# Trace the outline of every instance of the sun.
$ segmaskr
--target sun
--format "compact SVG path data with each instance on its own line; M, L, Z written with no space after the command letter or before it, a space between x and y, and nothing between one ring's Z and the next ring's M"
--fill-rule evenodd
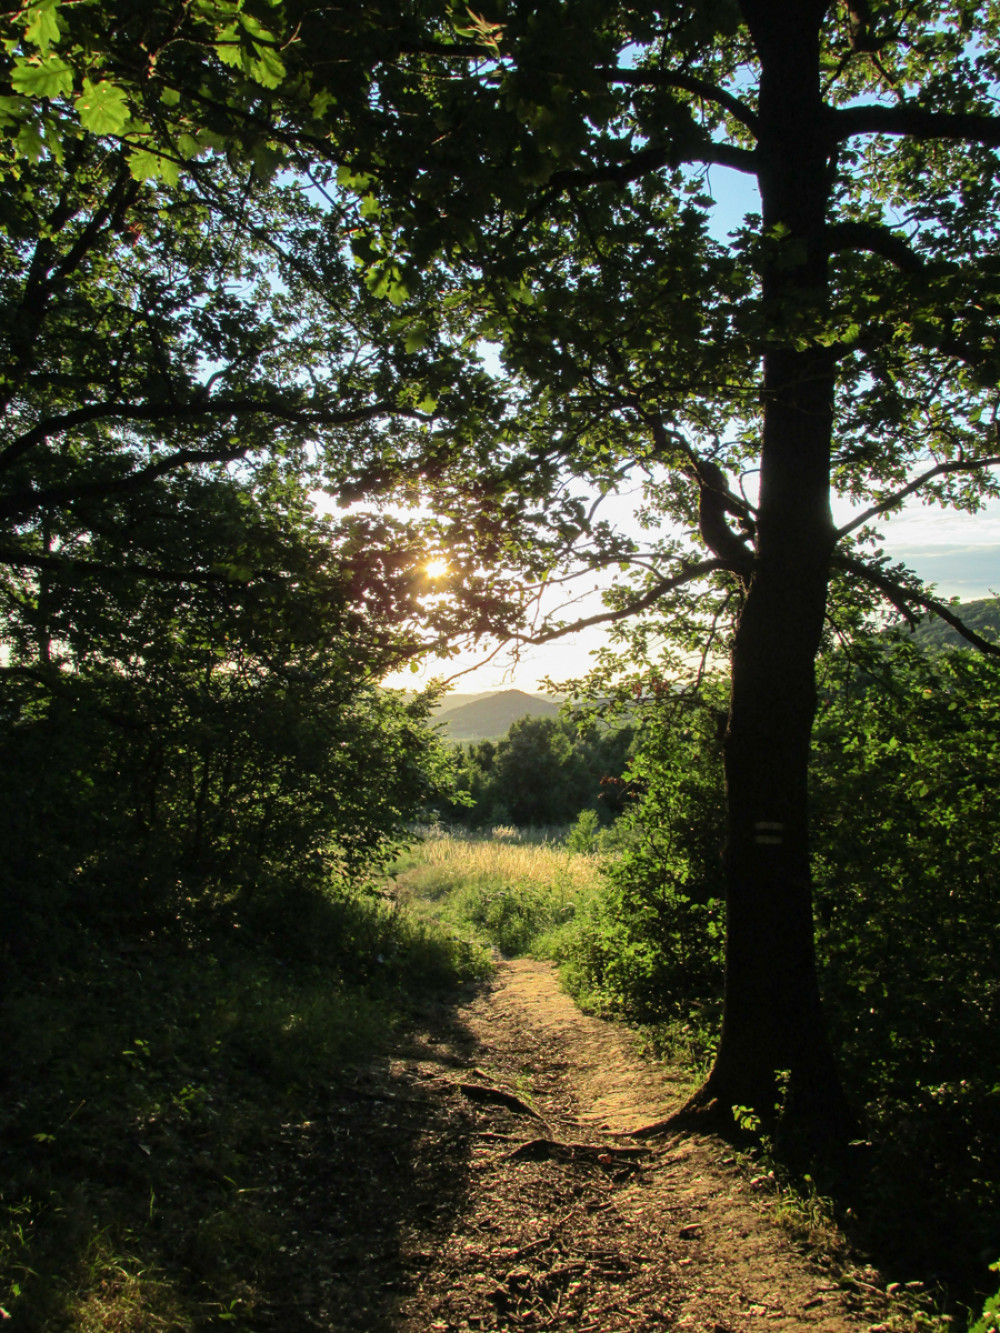
M449 570L448 562L443 558L436 558L427 562L425 569L427 575L432 579L442 578L448 574Z

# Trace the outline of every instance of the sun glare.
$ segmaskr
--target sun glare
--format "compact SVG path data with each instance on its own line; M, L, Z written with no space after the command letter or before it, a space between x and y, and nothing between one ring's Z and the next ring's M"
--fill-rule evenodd
M427 563L425 567L427 575L432 579L444 577L449 571L448 562L442 558L435 558Z

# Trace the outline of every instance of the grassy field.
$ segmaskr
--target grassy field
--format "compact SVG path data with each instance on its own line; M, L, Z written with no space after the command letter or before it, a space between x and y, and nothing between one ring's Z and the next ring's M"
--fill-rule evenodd
M481 837L456 836L433 829L396 867L396 887L402 902L426 918L438 919L468 939L493 946L505 955L554 956L560 939L599 888L601 856L570 851L561 842L566 830L519 831L504 825Z

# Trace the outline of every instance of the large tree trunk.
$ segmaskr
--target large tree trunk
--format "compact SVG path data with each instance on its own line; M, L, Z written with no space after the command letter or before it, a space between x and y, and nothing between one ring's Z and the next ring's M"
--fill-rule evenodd
M769 1119L783 1091L787 1116L822 1120L839 1132L851 1123L825 1030L815 964L808 830L808 770L811 730L816 706L815 667L826 603L829 559L834 539L829 494L835 360L829 349L809 337L824 321L827 305L827 263L824 235L832 172L819 87L818 34L825 4L807 0L745 0L743 7L762 61L758 154L766 255L762 298L769 336L764 362L764 414L756 559L733 650L731 707L726 740L728 925L725 1005L722 1036L714 1068L698 1101L751 1107Z

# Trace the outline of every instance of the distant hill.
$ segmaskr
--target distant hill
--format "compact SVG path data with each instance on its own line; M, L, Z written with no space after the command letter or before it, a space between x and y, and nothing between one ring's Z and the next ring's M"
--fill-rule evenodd
M493 697L496 691L484 691L476 693L451 693L443 697L434 707L434 714L438 718L461 707Z
M993 642L1000 641L1000 597L966 602L951 608L968 627L983 638ZM945 621L929 613L923 617L913 633L913 640L925 648L935 649L950 647L970 647L970 643Z
M442 724L442 732L449 740L466 742L500 738L506 734L513 722L525 716L555 717L559 712L558 705L548 700L516 690L508 690L483 695L454 707L447 707L437 712L436 720Z

